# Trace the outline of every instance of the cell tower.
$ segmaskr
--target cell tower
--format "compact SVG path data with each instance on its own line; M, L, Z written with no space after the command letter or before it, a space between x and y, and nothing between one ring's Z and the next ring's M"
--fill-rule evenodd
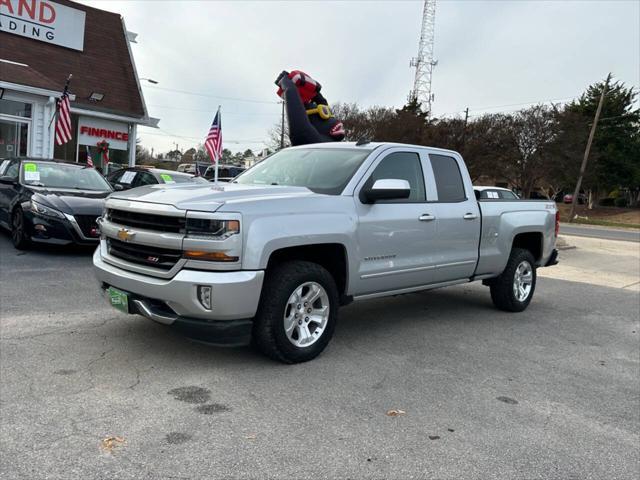
M416 58L411 59L410 66L415 68L414 88L409 95L410 100L414 99L421 103L422 110L429 115L431 114L431 105L434 98L432 92L432 76L433 70L437 63L433 58L434 48L435 15L436 5L436 0L425 0L424 3L422 26L418 49L418 54Z

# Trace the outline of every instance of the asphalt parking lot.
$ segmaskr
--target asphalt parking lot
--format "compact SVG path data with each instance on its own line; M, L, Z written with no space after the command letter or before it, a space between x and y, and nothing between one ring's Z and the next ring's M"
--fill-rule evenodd
M0 245L0 477L9 479L172 478L383 478L636 479L640 473L640 335L638 290L621 284L591 281L580 269L597 270L611 264L637 279L640 262L633 249L619 257L585 255L583 247L564 251L552 277L540 277L532 305L522 314L507 314L493 309L487 288L475 284L354 304L344 309L334 339L324 354L311 363L289 366L274 363L247 348L223 349L196 343L146 319L117 313L102 300L91 270L91 252L43 251L16 252L2 233ZM404 415L387 416L389 409L403 410Z

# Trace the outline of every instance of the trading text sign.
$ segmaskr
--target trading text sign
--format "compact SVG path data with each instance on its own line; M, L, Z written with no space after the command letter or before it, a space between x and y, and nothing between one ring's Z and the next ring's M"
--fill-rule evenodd
M0 0L0 31L6 32L57 45L77 50L83 51L85 25L85 11L72 8L47 0Z

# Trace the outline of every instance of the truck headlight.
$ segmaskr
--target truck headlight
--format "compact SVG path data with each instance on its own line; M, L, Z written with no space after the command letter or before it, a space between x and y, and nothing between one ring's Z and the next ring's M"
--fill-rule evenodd
M32 200L31 201L31 210L35 213L39 215L47 217L60 218L65 218L63 213L57 210L47 206L45 206Z
M196 218L187 218L186 227L186 231L187 237L195 238L223 240L240 232L240 222L237 220L220 220Z

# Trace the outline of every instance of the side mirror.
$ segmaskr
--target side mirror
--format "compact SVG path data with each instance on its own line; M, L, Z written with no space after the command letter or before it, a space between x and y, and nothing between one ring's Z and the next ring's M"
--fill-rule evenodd
M408 181L400 179L380 179L374 182L372 187L361 190L361 199L364 203L371 204L381 200L407 199L410 195L410 185Z
M4 175L5 176L0 176L0 183L3 184L12 185L16 185L18 182L18 178L16 177Z
M117 183L113 185L115 191L123 191L124 189L124 187L120 184Z

